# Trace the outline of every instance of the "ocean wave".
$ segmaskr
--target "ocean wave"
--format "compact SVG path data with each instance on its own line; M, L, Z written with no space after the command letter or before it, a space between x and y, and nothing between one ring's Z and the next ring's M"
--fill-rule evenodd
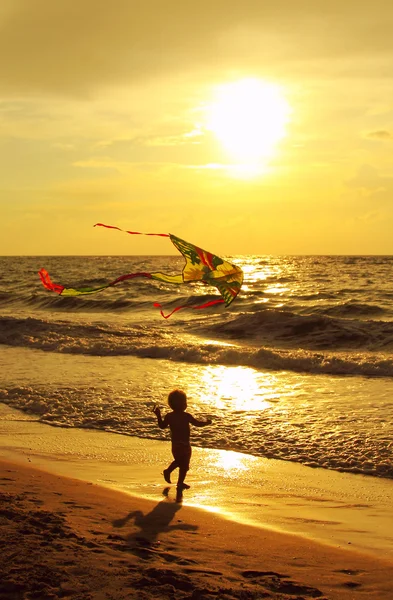
M253 341L263 345L270 345L293 348L301 348L311 350L334 350L384 351L393 348L393 322L333 318L323 314L309 315L299 315L290 311L265 309L251 313L243 313L221 322L209 326L209 334L215 333L232 340Z
M386 310L380 306L373 304L362 303L354 301L350 301L335 306L326 308L325 313L330 316L336 316L350 318L355 318L361 316L375 316L382 315L386 314Z
M296 295L296 300L305 300L308 302L313 301L330 300L338 298L336 293L320 292L314 292L312 293L304 294L300 294Z
M261 370L285 370L317 374L352 375L393 377L393 357L379 353L369 352L337 351L337 347L331 344L328 351L316 351L295 346L284 348L260 343L244 344L244 320L241 314L223 324L221 319L215 326L200 320L198 336L195 332L195 325L189 328L189 334L181 333L174 327L154 327L148 322L119 326L112 323L79 323L63 321L48 321L34 318L18 319L11 317L0 317L0 343L12 346L23 347L51 352L92 356L136 356L141 358L164 359L179 362L246 366ZM291 325L291 333L281 324L282 336L294 338L296 329L297 340L306 335L310 335L321 326L321 319L302 319ZM230 338L230 343L221 342L220 337ZM220 332L215 341L211 339L214 332ZM254 331L261 316L257 315L258 319L254 320ZM202 338L202 329L210 334ZM270 328L274 325L274 321L268 322ZM279 326L275 323L275 336ZM249 315L246 322L250 328Z
M206 302L220 298L217 294L211 293L214 288L204 286L198 289L198 293L192 293L194 289L189 289L187 294L179 294L179 290L171 284L158 284L154 282L149 286L142 284L135 284L132 288L125 283L122 287L115 288L91 295L69 296L62 296L55 294L43 293L37 294L29 291L9 292L0 292L0 308L8 309L12 307L14 312L29 308L32 315L35 310L44 314L53 312L74 314L83 313L102 313L102 315L120 312L132 312L138 310L152 309L155 302L159 301L165 307L172 308L179 305L192 307L201 305Z

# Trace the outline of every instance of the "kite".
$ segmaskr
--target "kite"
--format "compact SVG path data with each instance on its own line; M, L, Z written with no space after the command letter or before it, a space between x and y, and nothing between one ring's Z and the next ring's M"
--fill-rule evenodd
M194 309L203 309L223 302L227 308L239 294L243 281L243 272L241 268L172 234L158 233L146 233L122 230L119 227L97 223L96 226L119 230L132 235L147 235L169 237L173 244L185 259L185 264L181 273L172 275L160 272L138 272L123 275L110 282L94 288L90 287L74 288L53 283L47 271L43 268L38 273L45 288L62 296L75 296L87 294L93 294L127 280L139 277L145 277L150 279L167 283L179 284L199 281L217 288L221 295L220 299L210 301L198 306L192 307ZM174 312L186 307L186 305L177 306L170 314L164 315L160 303L154 303L155 308L160 308L161 315L167 320Z

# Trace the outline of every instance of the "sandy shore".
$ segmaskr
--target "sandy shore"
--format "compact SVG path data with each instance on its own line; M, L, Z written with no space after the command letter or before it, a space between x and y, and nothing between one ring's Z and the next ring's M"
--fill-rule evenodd
M325 546L300 537L231 522L216 514L189 507L163 495L154 502L77 480L61 477L20 464L3 461L0 465L1 526L0 531L0 599L50 598L93 599L196 599L249 600L262 598L289 599L327 598L341 600L356 598L383 600L393 597L392 563L349 551Z
M137 599L250 600L264 598L305 600L309 598L391 600L393 593L392 573L393 561L392 481L344 474L230 452L194 448L191 471L188 478L191 488L184 495L182 502L176 502L174 486L167 486L160 475L170 453L169 443L92 431L50 427L0 404L0 600L66 598L73 600Z

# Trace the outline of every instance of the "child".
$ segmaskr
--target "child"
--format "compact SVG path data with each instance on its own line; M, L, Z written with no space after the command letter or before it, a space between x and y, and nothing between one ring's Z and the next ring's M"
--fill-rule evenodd
M211 424L211 420L203 421L198 420L186 411L187 405L187 396L182 390L174 390L168 394L168 403L173 412L168 413L162 419L160 408L156 405L153 410L157 417L159 427L163 429L169 426L171 434L173 461L168 468L163 471L164 478L167 483L171 483L170 475L174 469L179 468L179 472L177 484L177 491L181 496L182 490L190 488L184 481L189 467L192 450L190 443L190 423L198 427L203 427Z

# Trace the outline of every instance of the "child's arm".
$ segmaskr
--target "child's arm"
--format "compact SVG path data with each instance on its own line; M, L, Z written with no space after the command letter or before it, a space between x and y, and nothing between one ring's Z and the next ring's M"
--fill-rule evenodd
M203 421L197 419L191 415L190 416L190 423L197 427L202 427L210 425L212 422L210 419Z
M165 416L163 420L160 409L160 407L156 405L153 409L153 411L155 414L157 418L158 426L162 429L166 428L168 425L168 423Z

